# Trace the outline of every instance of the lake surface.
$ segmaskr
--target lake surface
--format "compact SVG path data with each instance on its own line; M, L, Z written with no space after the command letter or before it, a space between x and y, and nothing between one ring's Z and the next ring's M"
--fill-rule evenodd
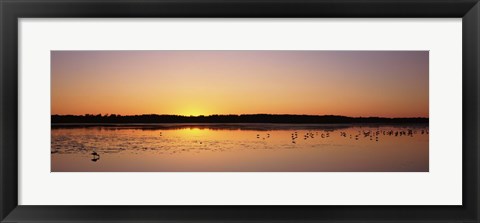
M287 124L165 124L133 125L52 125L51 138L51 172L58 172L429 172L429 139L428 124L402 125L331 125ZM92 155L95 151L99 155Z

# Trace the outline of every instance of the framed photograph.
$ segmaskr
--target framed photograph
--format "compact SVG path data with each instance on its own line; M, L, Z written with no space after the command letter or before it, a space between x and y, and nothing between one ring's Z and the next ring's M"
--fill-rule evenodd
M49 0L19 1L2 0L0 4L1 23L0 206L0 222L240 222L372 222L479 222L479 100L479 25L480 7L477 0L454 1L434 0L395 1L389 0L367 1L322 0L302 1L283 0L263 1L170 1L162 0L132 1Z

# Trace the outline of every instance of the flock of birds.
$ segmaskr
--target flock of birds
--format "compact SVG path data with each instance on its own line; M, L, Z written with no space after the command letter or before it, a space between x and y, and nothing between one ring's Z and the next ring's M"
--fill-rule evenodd
M304 140L306 140L310 138L312 138L312 139L319 135L319 133L317 132L314 133L310 131L303 136ZM292 141L293 144L297 144L296 143L295 139L296 141L298 138L298 132L294 131L296 132L291 133L291 137ZM324 133L321 133L320 136L322 138L328 138L330 137L330 133L328 132Z
M358 131L357 134L349 134L343 131L340 131L340 136L346 138L358 140L362 136L364 138L368 138L373 141L374 138L378 143L380 135L387 136L393 136L397 137L402 136L408 136L413 137L413 135L418 134L424 135L425 134L429 134L429 130L427 129L416 130L412 129L408 129L404 130L397 131L391 130L368 130ZM307 131L303 136L303 140L312 139L316 137L325 138L330 138L330 131L323 132L313 131ZM296 131L291 134L291 143L296 144L298 139L298 132ZM268 132L265 137L261 137L261 135L257 133L257 139L261 138L264 140L270 138L270 134Z

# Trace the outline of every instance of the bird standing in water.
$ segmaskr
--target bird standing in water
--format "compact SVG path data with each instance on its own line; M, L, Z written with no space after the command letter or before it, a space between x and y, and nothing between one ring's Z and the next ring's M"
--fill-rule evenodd
M94 156L93 157L91 160L94 162L98 161L100 159L100 155L95 151L94 151L90 154Z

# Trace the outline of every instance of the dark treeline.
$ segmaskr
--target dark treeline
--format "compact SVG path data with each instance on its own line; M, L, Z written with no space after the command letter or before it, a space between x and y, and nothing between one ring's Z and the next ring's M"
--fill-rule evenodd
M284 115L262 114L227 115L193 116L167 115L146 114L144 115L126 115L126 116L111 114L113 115L93 115L88 114L84 115L51 115L51 123L294 123L315 124L370 123L399 123L397 124L426 123L430 122L428 118L392 118L370 117L352 117L329 115Z

